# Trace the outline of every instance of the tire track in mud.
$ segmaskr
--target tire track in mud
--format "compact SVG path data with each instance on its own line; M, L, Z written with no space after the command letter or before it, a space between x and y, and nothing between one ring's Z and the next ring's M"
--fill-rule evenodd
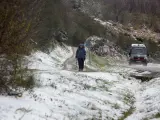
M128 66L128 67L138 70L144 71L155 72L159 72L160 74L160 64L157 64L151 63L149 64L147 65L149 66L142 66L138 65L132 66Z

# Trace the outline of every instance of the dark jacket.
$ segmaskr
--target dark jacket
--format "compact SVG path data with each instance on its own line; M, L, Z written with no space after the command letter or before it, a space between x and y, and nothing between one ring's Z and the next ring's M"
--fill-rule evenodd
M86 57L86 52L84 47L81 48L79 47L76 52L76 58L79 59L77 58L81 58L85 59Z

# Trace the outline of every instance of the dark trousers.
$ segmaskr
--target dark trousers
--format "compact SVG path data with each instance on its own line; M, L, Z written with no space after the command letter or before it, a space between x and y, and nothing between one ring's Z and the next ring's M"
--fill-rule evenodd
M78 60L79 70L83 70L84 68L84 58L78 58Z

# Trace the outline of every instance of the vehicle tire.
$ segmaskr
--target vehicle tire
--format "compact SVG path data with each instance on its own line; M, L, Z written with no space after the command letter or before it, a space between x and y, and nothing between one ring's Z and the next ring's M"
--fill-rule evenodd
M133 62L129 61L129 65L133 65Z
M146 65L149 63L145 62L143 64L144 66L148 66Z

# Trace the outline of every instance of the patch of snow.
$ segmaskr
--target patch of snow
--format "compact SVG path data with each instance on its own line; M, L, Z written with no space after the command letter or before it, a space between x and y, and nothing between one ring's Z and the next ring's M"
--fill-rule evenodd
M107 21L102 21L102 20L98 18L94 18L94 20L98 22L102 25L104 26L108 25L109 26L113 26L113 24L111 22Z
M38 51L34 53L31 54L31 56L27 57L29 61L30 61L28 66L30 69L45 70L53 70L62 68L64 66L62 66L65 60L72 56L73 52L72 54L72 48L70 47L65 46L64 48L63 48L59 46L57 47L49 54L43 53L45 52Z
M149 119L159 120L159 118L155 118L155 115L159 113L160 113L160 78L155 78L157 79L154 79L142 85L141 90L137 92L136 97L137 98L136 102L135 106L136 104L136 111L130 116L125 120L142 120L146 118Z

